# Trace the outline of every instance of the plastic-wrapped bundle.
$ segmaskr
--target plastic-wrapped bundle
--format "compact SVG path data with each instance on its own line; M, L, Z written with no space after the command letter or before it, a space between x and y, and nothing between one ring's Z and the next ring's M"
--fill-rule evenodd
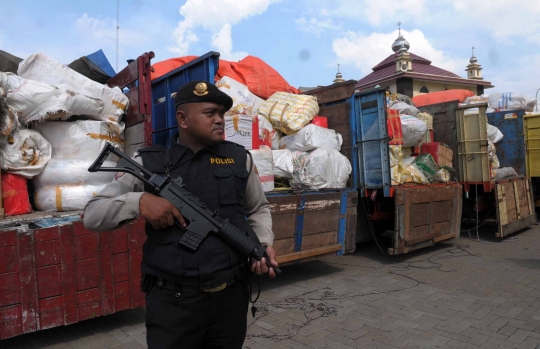
M267 118L261 115L257 115L259 123L259 138L265 140L270 138L271 148L275 150L279 149L280 143L283 134L279 131L274 129L272 125Z
M433 177L433 181L436 182L448 183L450 180L451 176L449 171L443 168L442 168L438 170Z
M2 87L0 87L0 143L2 143L8 138L6 137L13 133L19 128L20 124L17 116L14 110L8 105L7 100L7 95Z
M494 144L497 143L502 140L504 136L500 130L496 127L488 123L487 126L487 136L489 141Z
M101 185L67 185L55 186L39 187L35 188L34 197L34 202L38 210L43 211L56 211L61 212L65 211L82 210L90 199L101 191L107 184L103 184Z
M5 96L7 105L18 115L18 119L21 123L27 124L34 121L41 121L55 119L60 119L64 120L73 115L86 115L93 118L98 118L103 111L104 105L101 100L61 88L56 87L44 82L28 80L11 73L0 73L0 86Z
M415 107L414 106L401 101L392 101L388 106L389 109L397 110L400 114L416 116L419 112L419 110Z
M327 129L316 125L311 124L301 129L298 133L288 135L283 137L280 142L280 149L288 149L292 151L301 151L303 152L313 150L319 148L328 148L335 149L339 151L343 142L342 137L340 134L331 129Z
M498 110L506 110L525 109L525 111L530 112L534 111L537 101L535 98L529 98L525 96L515 93L509 92L507 93L498 93L489 95L488 99L488 103L489 107Z
M89 172L88 169L92 164L94 160L68 160L52 158L47 164L42 173L32 179L34 186L41 187L63 185L101 185L110 183L114 179L115 173L113 172ZM103 165L105 167L114 167L117 165L115 161L106 160Z
M420 169L428 179L429 180L431 180L439 168L437 164L433 158L430 154L421 154L414 160L414 165Z
M37 132L33 130L24 129L16 131L13 135L13 144L7 143L3 144L0 150L1 154L0 159L1 168L7 172L20 175L26 178L31 178L41 173L48 162L51 158L51 146L49 142Z
M390 161L391 177L392 185L398 185L402 183L402 178L403 158L403 154L401 150L401 145L389 145L389 153Z
M500 180L507 177L518 176L518 175L514 168L510 167L503 167L505 168L492 169L492 176L494 180Z
M227 76L225 76L216 82L216 87L223 92L230 96L233 100L233 104L230 110L225 113L226 116L239 114L246 115L256 115L259 107L264 101L264 100L251 93L246 85L242 84Z
M319 108L316 97L307 95L299 95L283 92L276 92L266 101L259 106L258 114L267 118L275 128L286 134L290 134L298 131L308 124L319 112Z
M404 178L404 182L411 182L419 184L429 184L429 180L428 179L420 168L413 163L414 164L406 165L405 164L405 168L403 176Z
M400 115L401 123L402 127L403 141L403 147L411 147L420 145L427 130L427 126L425 122L413 116L407 115Z
M34 125L34 129L40 133L46 139L51 143L54 158L61 159L87 160L94 161L108 142L112 144L123 152L124 144L124 123L120 123L89 120L79 120L72 122L45 122Z
M103 101L103 108L98 115L88 115L94 119L119 122L128 106L128 99L118 87L112 88L89 79L73 70L67 66L41 53L37 53L30 56L20 63L17 75L27 79L43 82L57 87L61 89L67 90ZM86 113L77 113L77 115L87 115Z
M250 150L254 163L255 163L259 178L261 182L264 192L268 192L274 190L274 181L273 164L272 151L270 147L266 146L262 146L257 150Z
M352 169L351 165L348 159L335 149L324 148L320 148L311 152L301 153L296 151L293 155L293 164L294 166L293 177L291 181L291 186L295 188L315 189L332 188L344 188L346 184Z
M272 150L273 159L274 167L273 172L275 177L280 178L284 178L288 179L292 178L293 170L293 153L288 149L283 149L281 150Z

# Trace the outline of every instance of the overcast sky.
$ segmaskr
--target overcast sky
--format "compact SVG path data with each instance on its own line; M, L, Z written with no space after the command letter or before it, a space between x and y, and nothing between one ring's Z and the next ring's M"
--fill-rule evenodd
M338 62L345 79L359 79L371 72L371 68L392 53L391 46L397 35L397 22L402 21L402 32L410 44L410 52L431 60L432 64L466 77L465 68L471 55L471 47L475 46L475 55L483 68L483 76L496 87L486 92L512 92L533 96L540 87L540 0L474 0L400 0L198 0L176 1L120 0L120 17L119 68L123 68L127 59L151 50L156 53L155 62L182 55L201 55L211 50L220 52L223 59L238 60L249 54L259 57L275 68L293 87L329 85L335 77ZM0 0L0 48L22 58L40 51L66 64L102 48L112 64L116 68L116 0L77 1L59 0L38 1L34 0Z

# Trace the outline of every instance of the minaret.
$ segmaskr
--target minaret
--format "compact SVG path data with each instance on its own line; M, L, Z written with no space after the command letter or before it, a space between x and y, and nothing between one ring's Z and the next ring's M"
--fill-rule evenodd
M339 70L339 68L340 64L337 64L338 68L338 73L337 71L336 77L333 81L333 83L338 83L343 82L346 80L344 79L343 79L342 75Z
M467 67L466 72L467 70L467 79L483 80L481 73L482 68L480 64L477 63L477 59L474 55L474 47L472 47L472 56L470 59L470 63Z
M396 61L396 72L401 72L412 71L412 63L410 55L408 52L410 45L406 39L402 36L400 30L401 22L398 22L399 32L398 37L395 41L392 46L392 51L397 52Z

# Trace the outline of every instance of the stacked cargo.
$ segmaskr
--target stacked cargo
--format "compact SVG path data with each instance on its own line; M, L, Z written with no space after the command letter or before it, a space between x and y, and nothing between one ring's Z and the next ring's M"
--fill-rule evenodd
M414 105L411 100L401 95L394 94L387 96L387 101L389 124L396 125L393 132L399 134L400 138L393 138L389 141L392 185L398 185L407 183L426 184L436 182L449 183L453 171L452 164L453 151L445 144L434 140L433 133L433 118L430 114L420 112ZM396 118L396 114L400 115L398 122L391 122L392 118Z
M230 66L237 63L221 61L218 53L210 52L175 70L165 73L152 81L153 114L152 119L154 144L168 145L176 132L176 122L171 95L182 85L192 80L203 80L214 84L233 98L233 106L225 116L225 139L242 145L249 150L270 206L275 237L274 246L280 264L309 259L328 254L340 254L354 251L355 247L357 191L350 187L351 160L340 153L339 149L351 152L352 138L339 135L345 132L350 132L348 115L345 120L347 127L339 129L332 127L324 117L319 117L317 99L310 96L290 93L294 91L278 73L266 65L262 74L252 69L241 74L230 75Z
M278 181L280 189L284 188L283 183L288 183L285 187L301 189L334 189L345 188L351 172L351 166L349 160L339 152L343 142L342 136L333 130L319 126L324 118L317 115L319 108L315 97L277 91L265 101L250 92L247 87L226 76L215 83L219 89L233 98L233 107L225 114L225 138L244 146L252 153L265 193L275 190L274 180ZM312 123L316 117L316 123Z
M83 207L87 199L113 178L109 175L87 173L87 169L105 142L112 142L119 147L141 147L150 144L144 140L151 139L151 129L144 130L141 116L150 114L150 81L141 77L150 76L149 62L154 53L145 53L109 81L107 86L76 75L64 66L41 55L33 55L20 66L22 76L0 72L0 128L3 204L9 217L0 220L0 249L7 262L0 271L0 339L72 323L144 305L144 295L140 290L141 247L145 240L144 219L136 219L113 231L97 232L86 230L80 220L82 211L65 211ZM125 120L128 125L124 143L121 120ZM120 93L125 87L129 88L128 96ZM76 87L65 83L77 80ZM129 94L132 105L126 109Z
M113 179L113 175L88 173L87 169L97 156L106 142L111 142L121 148L124 126L120 119L124 114L128 105L128 99L119 88L114 89L85 77L66 66L42 54L35 54L20 62L17 75L10 73L0 73L1 119L2 129L1 164L4 172L2 176L19 175L32 181L34 193L33 200L35 210L53 212L71 211L83 209L87 201ZM29 209L19 210L12 210L6 207L9 214L29 213ZM18 205L22 208L29 205Z

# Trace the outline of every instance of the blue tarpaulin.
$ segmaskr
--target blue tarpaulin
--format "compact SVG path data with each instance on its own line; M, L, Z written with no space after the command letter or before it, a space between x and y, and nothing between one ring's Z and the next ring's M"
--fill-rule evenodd
M86 56L89 60L100 68L103 72L112 77L116 74L116 73L112 66L106 57L103 51L101 49L99 50Z

